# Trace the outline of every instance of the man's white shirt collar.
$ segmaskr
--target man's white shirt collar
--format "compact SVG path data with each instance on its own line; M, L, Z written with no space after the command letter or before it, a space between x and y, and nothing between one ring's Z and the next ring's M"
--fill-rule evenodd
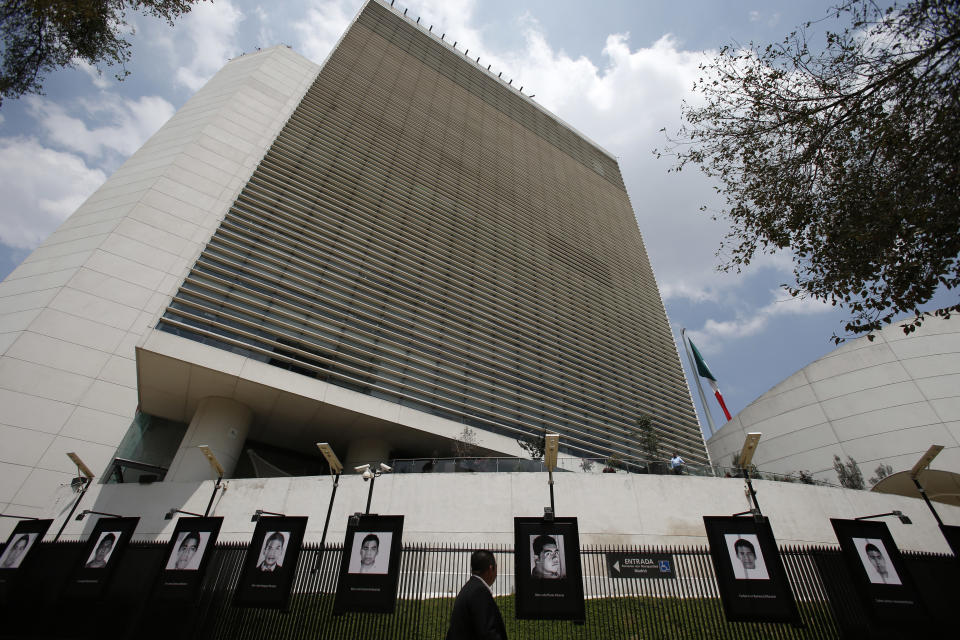
M472 574L472 578L477 578L490 592L492 596L493 594L491 585L487 584L485 580L480 576L475 574Z

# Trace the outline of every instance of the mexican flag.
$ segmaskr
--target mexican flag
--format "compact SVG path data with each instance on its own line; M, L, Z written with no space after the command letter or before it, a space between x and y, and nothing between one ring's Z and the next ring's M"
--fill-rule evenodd
M709 369L702 356L692 341L687 337L694 357L698 375L707 379L723 411L727 421L732 419L731 415L728 410L719 388L715 377Z

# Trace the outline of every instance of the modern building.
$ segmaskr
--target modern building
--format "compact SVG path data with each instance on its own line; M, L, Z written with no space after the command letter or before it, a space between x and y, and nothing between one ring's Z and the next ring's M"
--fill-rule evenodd
M709 461L677 351L616 159L453 44L378 0L367 2L322 68L282 46L231 60L0 286L0 509L22 515L47 512L53 495L77 474L66 454L74 451L104 480L194 482L211 476L195 445L208 444L231 476L254 475L251 464L297 476L323 472L313 443L328 440L346 463L450 455L452 443L469 439L486 454L522 454L516 439L558 432L565 455L600 458L641 456L633 429L640 415L652 417L662 448L679 451L690 464Z
M764 434L753 461L763 470L787 473L810 471L816 478L837 483L833 462L835 454L845 462L851 457L857 462L867 483L880 465L889 465L894 473L909 471L933 443L945 446L932 466L945 472L960 472L960 317L926 319L920 328L906 336L896 322L876 333L873 341L865 337L850 341L783 380L737 414L707 442L712 458L718 464L726 464L742 445L747 432L758 431Z

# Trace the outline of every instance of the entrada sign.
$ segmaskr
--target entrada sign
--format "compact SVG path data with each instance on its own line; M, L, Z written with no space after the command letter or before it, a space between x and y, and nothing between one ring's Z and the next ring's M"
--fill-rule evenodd
M608 575L612 578L645 578L674 579L676 576L674 568L673 554L651 553L647 554L629 553L605 553Z

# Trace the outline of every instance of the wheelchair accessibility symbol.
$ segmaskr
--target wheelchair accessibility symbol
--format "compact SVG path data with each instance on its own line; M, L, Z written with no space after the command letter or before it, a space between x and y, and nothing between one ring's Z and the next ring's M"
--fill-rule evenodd
M662 573L670 573L671 569L669 560L659 560L659 571Z

